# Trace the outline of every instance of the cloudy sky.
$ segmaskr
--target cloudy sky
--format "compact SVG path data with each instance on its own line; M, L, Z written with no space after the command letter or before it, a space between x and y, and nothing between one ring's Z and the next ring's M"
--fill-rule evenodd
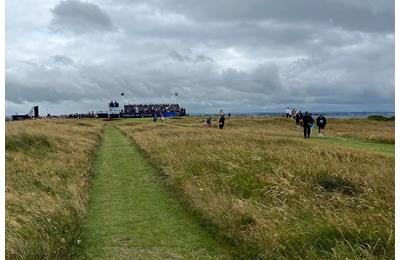
M394 0L252 0L248 1L236 0L88 0L13 0L6 3L6 114L27 113L31 106L38 104L42 114L51 114L105 110L110 99L118 99L125 103L142 103L177 102L188 108L188 112L217 112L220 108L233 112L281 112L288 106L315 111L394 111ZM126 93L121 100L120 92Z

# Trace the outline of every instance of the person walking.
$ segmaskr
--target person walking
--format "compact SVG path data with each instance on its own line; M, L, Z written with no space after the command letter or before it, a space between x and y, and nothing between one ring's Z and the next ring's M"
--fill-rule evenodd
M323 136L324 134L324 129L327 123L327 119L325 118L323 114L320 114L317 119L316 121L317 121L318 130L319 136Z
M206 126L207 128L211 128L212 127L212 123L211 119L212 121L211 117L208 117L206 120Z
M299 118L300 126L303 127L303 117L304 117L302 112L300 110L299 112Z
M300 123L300 111L296 111L295 118L296 125L299 125Z
M309 113L310 118L311 116L310 130L310 135L312 133L315 123L315 121L312 115L312 113Z
M312 118L308 112L306 111L303 117L303 121L304 137L305 139L310 137L311 130Z
M287 107L286 112L286 118L290 118L290 115L291 111L289 107Z
M224 127L225 118L224 115L221 115L219 121L219 129L223 129Z

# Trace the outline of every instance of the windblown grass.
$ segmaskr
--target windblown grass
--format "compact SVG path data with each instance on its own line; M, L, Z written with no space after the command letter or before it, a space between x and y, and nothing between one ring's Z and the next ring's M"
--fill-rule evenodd
M63 259L72 257L75 253L74 246L77 241L79 231L78 226L81 218L85 212L91 162L97 147L101 132L101 123L90 121L66 120L34 120L36 121L11 122L6 124L6 255L6 259Z
M180 194L183 200L221 235L234 244L239 251L237 256L246 259L274 259L285 258L296 259L311 258L315 259L328 258L394 258L394 158L372 152L343 147L326 142L303 140L301 131L291 121L277 118L228 118L225 130L203 128L200 118L185 118L168 121L164 123L154 123L148 120L143 123L124 121L118 123L119 127L137 142L140 146L163 171L167 180ZM361 120L358 124L342 120L330 120L326 133L331 136L351 134L352 138L385 142L395 137L391 122L379 122L380 129ZM360 123L365 128L360 132Z
M329 122L330 123L327 127L327 130L331 135L338 136L354 138L375 142L382 143L395 144L395 121L379 121L363 119L334 119Z
M395 140L394 136L395 132L395 121L379 121L364 119L328 119L328 123L325 130L326 135L330 136L352 138L367 141L382 143L394 144ZM267 132L271 134L287 135L291 137L296 136L301 136L302 132L295 125L293 121L280 118L260 117L233 117L228 119L230 127L235 127L235 129L245 129L245 131ZM191 117L187 118L183 118L169 123L180 126L200 126L205 118L197 117ZM214 127L217 127L218 121L218 117L214 117L212 121L214 122ZM317 127L312 131L317 132Z

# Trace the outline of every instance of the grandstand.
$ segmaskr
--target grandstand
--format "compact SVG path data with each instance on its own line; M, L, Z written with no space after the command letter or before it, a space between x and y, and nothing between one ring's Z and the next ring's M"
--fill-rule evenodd
M179 106L179 104L131 104L127 105L124 105L124 109L121 117L127 118L150 117L159 116L163 115L165 117L186 116L186 109Z
M65 114L55 115L47 114L47 118L67 118L71 119L90 118L131 118L162 117L172 117L187 116L186 109L179 106L180 105L175 103L169 104L128 104L124 105L122 110L120 103L116 101L110 101L108 104L108 111L103 111L83 113L79 113ZM34 119L41 118L39 115L39 106L35 106L30 109L29 113L20 115L16 114L11 116L12 120L19 120Z

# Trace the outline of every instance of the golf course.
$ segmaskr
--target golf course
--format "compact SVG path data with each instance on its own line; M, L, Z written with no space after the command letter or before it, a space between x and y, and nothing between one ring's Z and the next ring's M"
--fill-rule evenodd
M231 117L226 119L225 129L219 130L216 124L218 117L212 117L213 127L205 128L205 117L193 116L167 119L155 122L150 118L104 120L98 119L46 119L6 123L6 259L340 259L394 259L394 184L395 146L394 121L379 121L364 119L329 119L323 137L314 128L310 139L303 139L303 130L290 119L279 117Z

